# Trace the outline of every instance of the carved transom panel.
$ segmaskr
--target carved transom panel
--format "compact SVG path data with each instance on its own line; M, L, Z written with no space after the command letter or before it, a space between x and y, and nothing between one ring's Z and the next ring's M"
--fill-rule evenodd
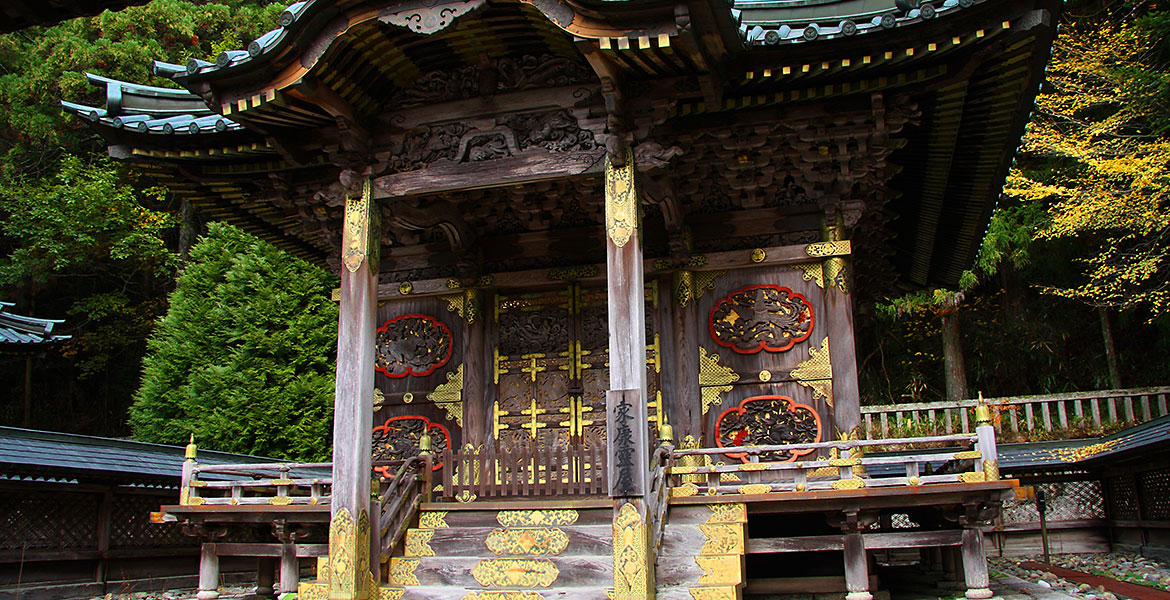
M822 427L819 416L812 407L794 402L790 397L776 395L749 397L738 405L721 413L716 422L716 443L720 447L752 446L815 443L821 441ZM814 450L809 449L786 452L768 452L760 455L760 460L781 461L791 461ZM746 453L727 453L728 457L748 462Z
M402 378L409 375L419 377L428 375L449 361L452 350L452 334L446 325L430 316L409 313L392 319L376 330L375 369L391 378Z
M424 432L429 432L432 442L432 451L440 457L449 446L450 440L449 432L444 426L432 422L424 416L410 415L390 418L382 425L372 429L372 462L404 460L419 455L419 442ZM381 466L373 469L385 477L391 477L397 467ZM433 470L439 470L442 465L441 461L436 461Z
M717 302L710 312L709 319L710 332L715 342L740 354L753 354L764 350L770 352L782 352L807 339L812 331L814 319L813 307L804 296L787 288L775 285L754 285L737 290Z

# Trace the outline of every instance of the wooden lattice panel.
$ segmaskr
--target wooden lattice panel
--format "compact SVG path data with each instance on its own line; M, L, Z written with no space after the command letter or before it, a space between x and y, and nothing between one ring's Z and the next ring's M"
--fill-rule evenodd
M1132 475L1127 474L1112 477L1107 480L1110 501L1109 510L1109 518L1127 520L1138 520L1140 516L1137 507L1137 489L1135 480Z
M194 543L193 539L182 534L181 528L173 524L158 524L149 522L149 513L158 510L161 505L174 503L174 496L116 495L113 500L111 518L110 542L111 548L140 547L161 547L190 545Z
M0 550L73 550L96 549L98 544L97 531L101 495L77 493L33 493L24 494L0 493Z
M1170 469L1163 468L1138 474L1138 487L1140 491L1141 505L1141 519L1156 520L1170 520Z

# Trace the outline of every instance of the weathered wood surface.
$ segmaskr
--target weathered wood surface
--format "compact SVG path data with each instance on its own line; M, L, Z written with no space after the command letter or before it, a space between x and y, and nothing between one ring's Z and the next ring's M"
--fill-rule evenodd
M846 292L838 286L830 286L826 280L824 299L824 306L828 332L828 338L831 342L829 349L832 371L833 414L837 431L843 433L852 433L861 423L859 410L860 402L858 375L858 364L856 355L853 318L854 295ZM851 264L845 275L848 282L848 289L852 290L852 281L849 275Z
M538 511L547 514L551 511L572 511L571 525L603 525L610 526L612 522L612 502L605 500L605 507L597 507L597 503L590 502L588 508L576 507L572 504L561 502L552 505L549 500L542 499L537 501L529 502L521 500L502 502L474 502L465 504L445 503L432 503L421 506L422 513L440 513L442 522L452 529L458 529L466 527L502 527L501 519L506 522L509 515L500 516L500 513L507 513L515 511Z
M520 155L484 162L460 162L439 160L424 168L380 177L375 180L375 184L382 192L378 197L400 197L423 193L437 193L507 185L517 185L544 180L557 179L599 172L603 149L585 151L554 153L539 149Z
M417 586L405 587L404 595L398 596L389 596L403 600L464 600L470 592L482 592L486 590L477 586L467 587ZM606 600L610 598L605 587L573 587L571 588L537 588L540 597L547 600ZM384 586L391 590L402 590L402 586ZM684 600L693 600L687 592ZM497 593L503 592L498 588L490 588ZM503 596L507 599L514 596ZM526 592L517 592L521 594Z
M966 597L971 600L984 600L993 596L989 586L989 577L986 556L984 550L984 534L977 528L968 528L963 530L962 539L962 564L967 588Z
M744 583L744 560L742 556L724 555L722 556L701 556L688 559L680 558L660 561L655 570L657 586L736 585Z
M612 550L612 526L608 524L558 526L535 526L507 527L496 524L488 526L430 529L410 529L406 535L406 556L411 556L412 543L423 541L436 556L470 556L493 557L493 550L487 545L493 536L502 540L506 537L517 536L530 532L541 539L552 536L563 539L567 544L563 550L552 555L560 556L609 555ZM494 555L501 558L512 557L537 557L550 555L547 550L539 549L534 553L504 551ZM503 545L495 544L497 548Z
M1170 413L1167 400L1170 395L1170 386L1026 396L987 398L983 400L998 417L997 429L1016 432L1033 430L1039 427L1052 428L1054 413L1056 422L1062 427L1068 427L1070 413L1078 418L1087 418L1097 427L1103 422L1117 422L1120 416L1129 422L1144 422ZM933 410L937 421L940 417L946 420L938 422L939 431L945 431L948 424L965 433L973 430L974 420L971 412L979 403L978 398L956 402L941 402L873 405L860 407L866 435L876 438L886 437L900 421L907 420L917 423L930 418L930 414Z
M497 587L493 585L485 585L475 579L473 569L482 561L499 561L502 567L499 581L509 581L509 575L515 576L517 564L524 571L553 574L552 580L548 586L541 585L525 586L535 589L586 587L597 587L602 581L612 581L612 557L590 557L571 556L565 557L513 558L449 557L392 558L391 571L395 570L394 564L406 561L419 561L412 574L421 586L455 586L465 588ZM496 570L486 566L480 566L480 572ZM514 583L506 587L521 587ZM509 574L505 569L514 571Z
M678 560L678 557L692 557L701 553L711 542L706 529L710 531L714 524L691 525L671 523L667 525L662 545L659 551L658 556L665 560ZM735 524L719 524L717 535L724 544L723 539L729 536L737 537L740 543L737 551L741 554L743 550L742 543L746 538L746 524Z
M209 543L203 545L211 548L219 556L239 556L272 557L280 556L284 544L278 543ZM315 557L328 555L328 544L307 544L297 543L295 553L296 557Z
M945 530L943 531L915 531L862 534L864 545L867 550L946 546L956 546L962 544L962 530ZM763 554L797 552L839 550L844 549L844 539L842 535L824 535L822 536L804 536L777 538L752 538L748 540L746 552L750 554Z

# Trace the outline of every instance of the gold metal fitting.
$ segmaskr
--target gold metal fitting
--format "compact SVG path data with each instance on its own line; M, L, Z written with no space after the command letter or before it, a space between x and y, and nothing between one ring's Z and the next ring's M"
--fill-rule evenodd
M978 425L987 425L991 424L990 408L984 403L983 397L980 391L978 397L979 403L975 409L976 420Z
M186 447L185 452L185 459L188 460L193 461L196 459L197 451L197 447L194 441L194 436L192 433L190 437L189 443Z
M432 448L432 439L429 433L424 433L419 440L419 451L420 455L427 455L431 454Z
M667 444L673 444L674 440L674 436L673 427L668 423L664 423L659 428L659 443L664 445Z

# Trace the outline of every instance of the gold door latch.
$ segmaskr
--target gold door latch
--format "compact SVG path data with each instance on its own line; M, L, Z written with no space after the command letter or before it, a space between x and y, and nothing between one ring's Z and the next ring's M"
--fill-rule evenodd
M584 405L583 398L579 396L570 396L569 401L569 406L559 409L559 413L568 415L570 419L557 423L563 427L567 427L571 436L581 437L585 427L594 424L595 421L584 419L585 413L589 413L594 411L593 407Z
M531 408L520 411L522 415L530 418L529 422L522 425L523 428L529 430L531 438L536 439L537 429L542 429L547 427L547 423L544 423L539 420L539 416L547 413L547 410L538 407L537 401L534 397L531 401Z

